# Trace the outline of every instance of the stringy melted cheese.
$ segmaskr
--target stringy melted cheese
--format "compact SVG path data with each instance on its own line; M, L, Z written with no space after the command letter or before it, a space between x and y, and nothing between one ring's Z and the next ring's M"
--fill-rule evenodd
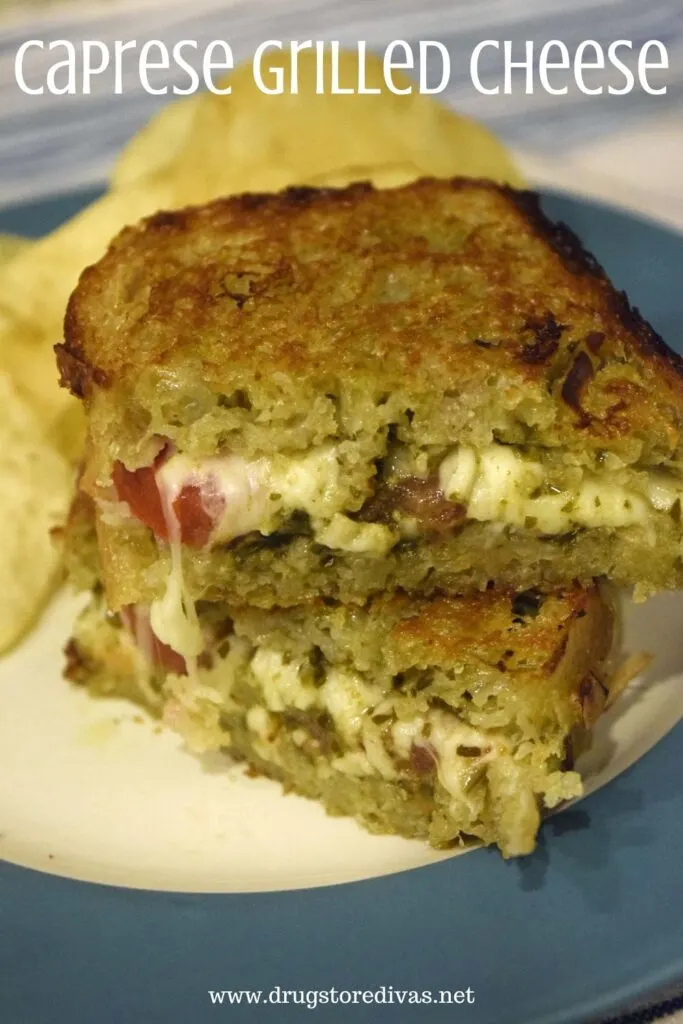
M278 456L249 460L237 455L208 459L197 465L181 453L174 455L157 471L157 481L165 506L170 507L185 486L200 486L204 506L214 521L210 544L224 543L253 531L268 535L280 527L283 517L299 511L309 515L315 541L327 547L357 554L385 555L399 539L400 532L383 524L357 522L343 514L338 449L333 445L324 445L301 457ZM545 535L558 535L576 528L650 526L652 510L666 511L683 498L683 483L662 472L650 472L644 494L627 485L618 470L583 471L579 486L558 492L549 487L548 473L542 462L513 446L495 444L479 449L461 445L443 459L438 471L439 485L448 500L465 505L467 519L529 528Z
M205 644L194 603L187 589L183 575L181 534L179 524L173 508L173 492L160 487L162 504L170 546L171 566L163 596L152 603L150 610L150 624L155 635L185 659L188 675L193 679L197 679L197 659L204 649Z

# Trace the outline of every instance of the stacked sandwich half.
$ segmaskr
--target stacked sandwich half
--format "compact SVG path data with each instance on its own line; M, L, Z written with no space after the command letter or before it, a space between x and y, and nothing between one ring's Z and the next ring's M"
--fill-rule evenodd
M482 182L425 180L400 189L291 190L278 195L250 195L154 217L121 233L101 262L85 271L70 303L58 356L63 381L86 403L89 422L87 457L68 531L72 578L94 592L68 646L68 676L98 692L131 695L180 730L194 749L221 748L337 813L353 815L370 829L423 838L440 847L478 837L512 855L532 850L542 812L582 791L572 759L608 698L614 614L599 580L637 587L641 595L683 583L681 506L683 393L682 367L568 231L545 220L534 197Z

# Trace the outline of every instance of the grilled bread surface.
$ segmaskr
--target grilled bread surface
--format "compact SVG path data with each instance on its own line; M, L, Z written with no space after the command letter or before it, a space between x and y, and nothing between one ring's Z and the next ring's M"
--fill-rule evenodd
M683 400L681 361L629 305L570 231L545 219L535 195L481 181L425 179L399 189L378 191L363 183L339 190L299 188L272 195L245 195L171 213L162 212L122 232L99 263L85 271L68 307L64 342L57 347L63 382L91 404L96 445L124 428L123 444L139 436L153 416L156 428L178 429L184 400L205 415L232 404L245 410L244 421L270 419L275 430L291 416L315 413L318 433L352 430L354 400L391 408L396 421L410 412L404 432L421 441L477 437L486 428L502 441L617 452L629 462L648 464L679 458ZM139 421L125 426L122 413L129 402Z

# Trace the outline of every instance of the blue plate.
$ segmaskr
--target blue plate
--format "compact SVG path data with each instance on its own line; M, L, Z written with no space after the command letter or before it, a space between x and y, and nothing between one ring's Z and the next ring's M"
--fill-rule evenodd
M471 1024L562 1024L606 1015L659 989L683 984L683 920L680 892L683 857L683 726L679 726L627 773L580 805L545 824L537 853L519 862L503 862L496 853L485 851L381 879L319 889L267 894L189 895L128 890L71 881L0 864L0 1019L3 1024L190 1024L219 1020L221 1009L210 1002L209 990L261 990L263 1003L271 990L377 990L384 986L386 1003L322 1004L315 1013L298 1004L223 1005L224 1019L249 1022L338 1021L374 1024L466 1020ZM549 214L570 224L671 345L683 350L683 239L656 225L598 205L566 197L547 196ZM42 202L0 213L0 229L39 235L70 215L87 197L80 195ZM439 991L473 990L474 1004L399 1005L393 990Z

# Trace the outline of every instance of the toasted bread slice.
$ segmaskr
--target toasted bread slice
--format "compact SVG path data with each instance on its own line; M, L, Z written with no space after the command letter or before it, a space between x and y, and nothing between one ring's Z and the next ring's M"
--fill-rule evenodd
M85 271L69 305L59 357L64 381L77 395L89 394L98 424L109 409L112 433L118 434L126 398L160 419L159 428L178 426L164 420L164 382L178 395L174 412L200 388L211 406L242 391L256 412L276 418L281 401L292 402L291 414L326 394L342 404L361 392L385 403L398 393L412 412L410 434L430 444L433 432L451 442L455 400L484 420L500 441L603 451L640 448L635 459L648 464L679 453L683 391L682 364L611 285L595 261L566 228L546 221L533 194L463 178L452 181L424 180L395 190L377 191L363 184L339 190L291 189L278 195L244 196L153 217L121 232L99 264ZM457 439L464 442L480 437L475 424L462 423Z
M535 196L486 182L425 180L386 192L361 184L340 190L291 189L281 194L244 196L151 218L119 235L104 258L85 272L68 306L64 343L56 347L63 381L87 402L90 441L82 486L98 501L104 578L114 604L161 595L174 537L182 546L190 597L286 605L321 593L355 601L391 585L417 590L482 588L492 578L515 585L587 580L602 573L646 591L683 585L681 544L683 365L610 282L568 229L545 220Z
M292 789L321 801L330 813L352 815L372 831L392 832L443 846L473 838L498 845L507 856L532 850L542 811L581 793L581 779L572 768L572 756L601 711L609 690L604 667L612 645L613 612L596 587L548 594L491 592L470 597L412 601L400 595L378 599L361 608L315 602L293 609L266 612L244 607L202 605L198 611L207 646L189 675L177 664L168 672L168 652L149 637L139 650L140 628L133 634L118 617L107 614L99 596L82 615L68 649L68 676L94 692L132 696L180 731L193 749L223 748Z

